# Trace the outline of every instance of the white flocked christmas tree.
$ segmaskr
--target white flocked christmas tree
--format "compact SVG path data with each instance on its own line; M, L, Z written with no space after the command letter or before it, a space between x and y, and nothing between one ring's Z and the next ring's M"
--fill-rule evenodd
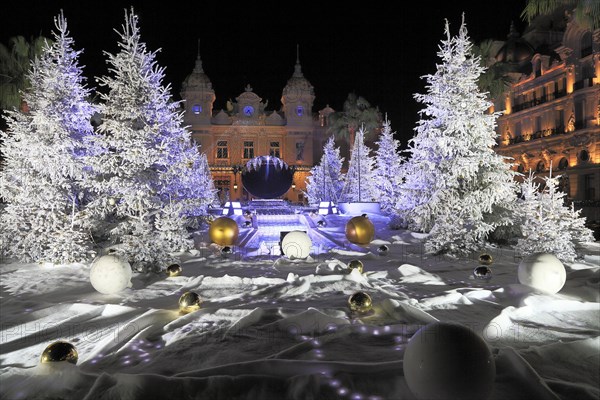
M361 127L356 134L353 148L352 149L348 170L345 177L345 182L340 201L343 202L373 202L378 200L378 191L375 183L374 166L375 162L373 158L370 154L371 150L364 142L364 129Z
M397 204L410 229L430 233L426 243L426 250L437 253L467 254L478 249L495 228L511 224L516 197L516 186L510 166L503 157L495 153L492 147L496 144L495 126L497 114L487 112L491 104L477 86L477 80L483 70L477 57L473 57L464 17L457 37L451 37L447 21L445 28L446 40L442 41L438 54L441 60L434 75L426 75L427 94L416 94L414 98L427 106L419 112L422 118L416 128L416 136L410 141L409 150L411 156L406 165L405 183L402 188L402 195Z
M8 130L1 133L2 149L5 159L0 175L0 192L6 204L0 220L3 251L23 261L47 262L60 264L86 261L94 254L89 230L94 223L85 207L90 197L82 183L84 175L88 172L83 160L90 148L87 139L94 133L90 120L97 109L86 100L89 95L78 59L81 52L74 50L74 41L69 35L66 20L62 13L55 20L54 44L46 45L40 58L35 61L28 75L32 86L23 93L23 98L28 104L29 112L9 111L6 116Z
M592 231L585 226L585 218L580 216L580 210L575 210L573 204L569 206L565 205L566 194L558 189L560 176L552 176L552 169L549 176L544 178L545 184L543 190L540 190L540 185L535 182L535 175L531 172L521 185L521 198L519 202L520 226L522 237L518 240L515 250L523 257L539 252L551 253L564 262L573 262L577 256L577 247L586 242L594 242Z
M340 155L340 149L335 147L334 139L332 135L323 147L323 154L319 165L314 166L311 170L311 174L307 179L307 189L306 193L309 203L314 205L322 201L330 201L337 203L344 184L344 177L342 173L342 169L343 159Z
M117 251L133 263L135 269L164 266L173 260L173 253L187 249L191 244L186 228L186 215L200 213L211 199L209 176L205 170L203 160L192 143L189 132L182 125L182 116L177 103L170 100L169 87L162 85L164 70L155 62L156 52L149 52L141 41L137 15L132 11L125 13L125 22L120 33L119 52L115 54L107 54L111 75L99 79L100 84L108 88L108 93L102 95L102 120L95 138L97 145L103 149L102 153L89 160L99 177L93 183L99 197L95 204L96 213L114 223L109 235L112 242L119 244Z
M403 182L403 165L404 159L400 154L399 148L400 142L394 139L394 134L391 129L391 124L387 116L377 143L378 147L375 153L375 168L374 173L375 179L375 183L379 193L379 199L381 210L386 214L394 214L396 203L400 195L400 189Z

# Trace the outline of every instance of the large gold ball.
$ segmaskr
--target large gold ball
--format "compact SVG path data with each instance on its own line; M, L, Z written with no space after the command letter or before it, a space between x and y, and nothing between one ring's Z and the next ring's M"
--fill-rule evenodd
M182 267L178 264L172 264L167 267L166 272L169 277L175 277L180 275L182 271Z
M201 302L200 297L197 293L193 292L186 292L180 297L179 302L179 308L182 313L189 313L200 309Z
M361 313L366 313L372 309L372 302L371 298L367 293L363 292L356 292L348 298L348 303L351 311Z
M226 217L221 217L214 220L211 224L209 230L209 236L211 241L221 246L230 246L234 245L238 237L239 233L239 229L237 223L233 219Z
M363 266L364 268L362 261L361 261L357 259L354 259L349 262L348 267L349 270L357 269L362 275L363 272Z
M374 239L375 231L373 223L365 216L358 216L350 219L346 225L345 231L347 239L351 242L357 244L365 245L370 243Z
M479 264L484 265L491 265L493 262L493 258L490 254L484 253L482 253L479 257Z
M44 363L59 362L66 361L73 364L76 364L78 360L78 353L74 346L70 343L63 341L57 341L47 346L43 352L41 356L41 362Z

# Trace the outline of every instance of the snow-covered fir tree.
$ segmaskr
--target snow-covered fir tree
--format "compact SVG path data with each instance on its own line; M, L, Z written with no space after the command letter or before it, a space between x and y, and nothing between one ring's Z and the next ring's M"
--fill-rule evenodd
M592 231L585 226L585 218L580 216L580 210L575 210L573 205L565 206L565 198L566 194L558 189L560 175L552 178L552 170L549 177L545 177L545 187L540 191L539 184L535 182L535 175L531 172L521 185L521 198L519 202L520 226L522 238L519 239L515 248L518 253L525 256L538 252L545 252L554 254L564 262L573 262L577 256L576 248L583 243L594 241Z
M343 202L372 202L378 200L379 193L375 181L377 179L374 174L374 166L375 162L373 158L370 154L371 150L364 142L364 130L361 128L356 134L348 169L345 179L345 184L339 200Z
M8 111L6 117L8 129L1 133L2 149L5 159L0 175L0 193L7 204L0 218L2 246L4 251L22 261L61 263L82 262L94 255L89 228L94 223L85 207L89 197L82 183L86 170L83 159L89 149L87 140L93 133L90 119L97 109L86 100L89 95L78 59L81 52L74 49L74 41L69 35L66 20L62 13L55 19L54 44L46 45L40 58L35 61L29 73L30 88L22 94L29 107L29 112Z
M311 174L307 179L307 186L306 195L310 204L317 204L322 201L332 201L337 203L344 185L344 178L342 171L343 157L340 156L340 149L335 147L334 137L332 135L323 147L323 154L319 165L314 166L311 170Z
M493 230L512 223L516 189L512 171L505 158L494 152L497 136L495 129L497 114L486 112L491 105L486 99L486 95L478 90L477 81L483 70L477 57L473 57L464 18L457 36L451 37L447 21L445 28L446 40L442 41L438 54L441 59L435 74L426 76L428 93L415 95L416 100L426 105L420 112L422 118L415 129L417 133L409 143L410 158L406 165L405 183L402 187L402 195L397 205L411 229L430 233L425 247L429 251L439 253L466 254L478 249Z
M213 202L215 191L214 186L207 159L205 154L199 152L199 149L192 143L182 143L181 148L171 149L170 154L178 155L180 159L174 159L171 167L160 177L164 181L162 196L163 202L169 201L182 204L181 211L183 215L187 216L191 224L198 217L207 215L207 206ZM185 140L185 134L180 137Z
M375 152L375 168L374 170L375 182L379 195L378 199L380 203L381 210L387 214L394 214L396 204L400 195L400 188L403 181L403 167L404 157L400 156L399 141L394 139L390 121L386 117L379 139L376 143L379 146Z
M195 198L198 194L193 185L200 182L200 190L208 187L202 165L202 159L192 145L189 132L182 125L182 116L177 103L170 100L169 87L162 85L165 70L156 64L156 52L149 51L141 40L137 17L132 10L125 13L125 22L120 33L119 52L115 54L107 54L111 75L99 78L99 83L108 88L108 93L102 94L102 122L98 128L95 143L104 150L89 161L99 176L93 183L99 197L95 204L95 211L114 222L109 236L113 242L122 244L116 248L133 263L136 270L152 266L163 266L171 260L170 253L181 250L181 240L175 236L185 234L182 229L186 224L185 214L193 211L194 206L202 207L208 203L209 192L203 193L200 198Z

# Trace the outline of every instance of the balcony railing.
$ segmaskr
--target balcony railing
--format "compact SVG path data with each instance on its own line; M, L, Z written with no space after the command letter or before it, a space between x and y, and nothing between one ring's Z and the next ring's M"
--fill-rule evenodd
M538 98L529 101L513 105L514 112L522 111L522 110L537 106L538 105L566 96L566 90L559 91L553 92Z
M516 144L528 141L540 139L546 137L554 136L558 135L565 134L564 127L560 125L559 127L542 130L533 133L527 136L519 135L517 137L509 139L508 145ZM586 126L578 127L576 123L576 129L580 129Z

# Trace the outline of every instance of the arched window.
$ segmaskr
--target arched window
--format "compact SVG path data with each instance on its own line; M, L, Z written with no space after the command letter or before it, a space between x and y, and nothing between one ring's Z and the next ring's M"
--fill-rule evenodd
M565 157L563 157L559 162L558 169L561 170L566 170L569 166L569 162L567 158Z
M517 172L522 173L524 172L524 166L522 164L518 164L517 167Z
M537 163L536 170L537 172L541 172L545 170L545 165L544 161L540 161Z
M592 36L591 32L587 32L582 36L580 46L581 44L581 58L585 57L591 54L592 54Z
M590 157L589 152L586 150L581 150L578 155L580 161L585 162L589 161Z

